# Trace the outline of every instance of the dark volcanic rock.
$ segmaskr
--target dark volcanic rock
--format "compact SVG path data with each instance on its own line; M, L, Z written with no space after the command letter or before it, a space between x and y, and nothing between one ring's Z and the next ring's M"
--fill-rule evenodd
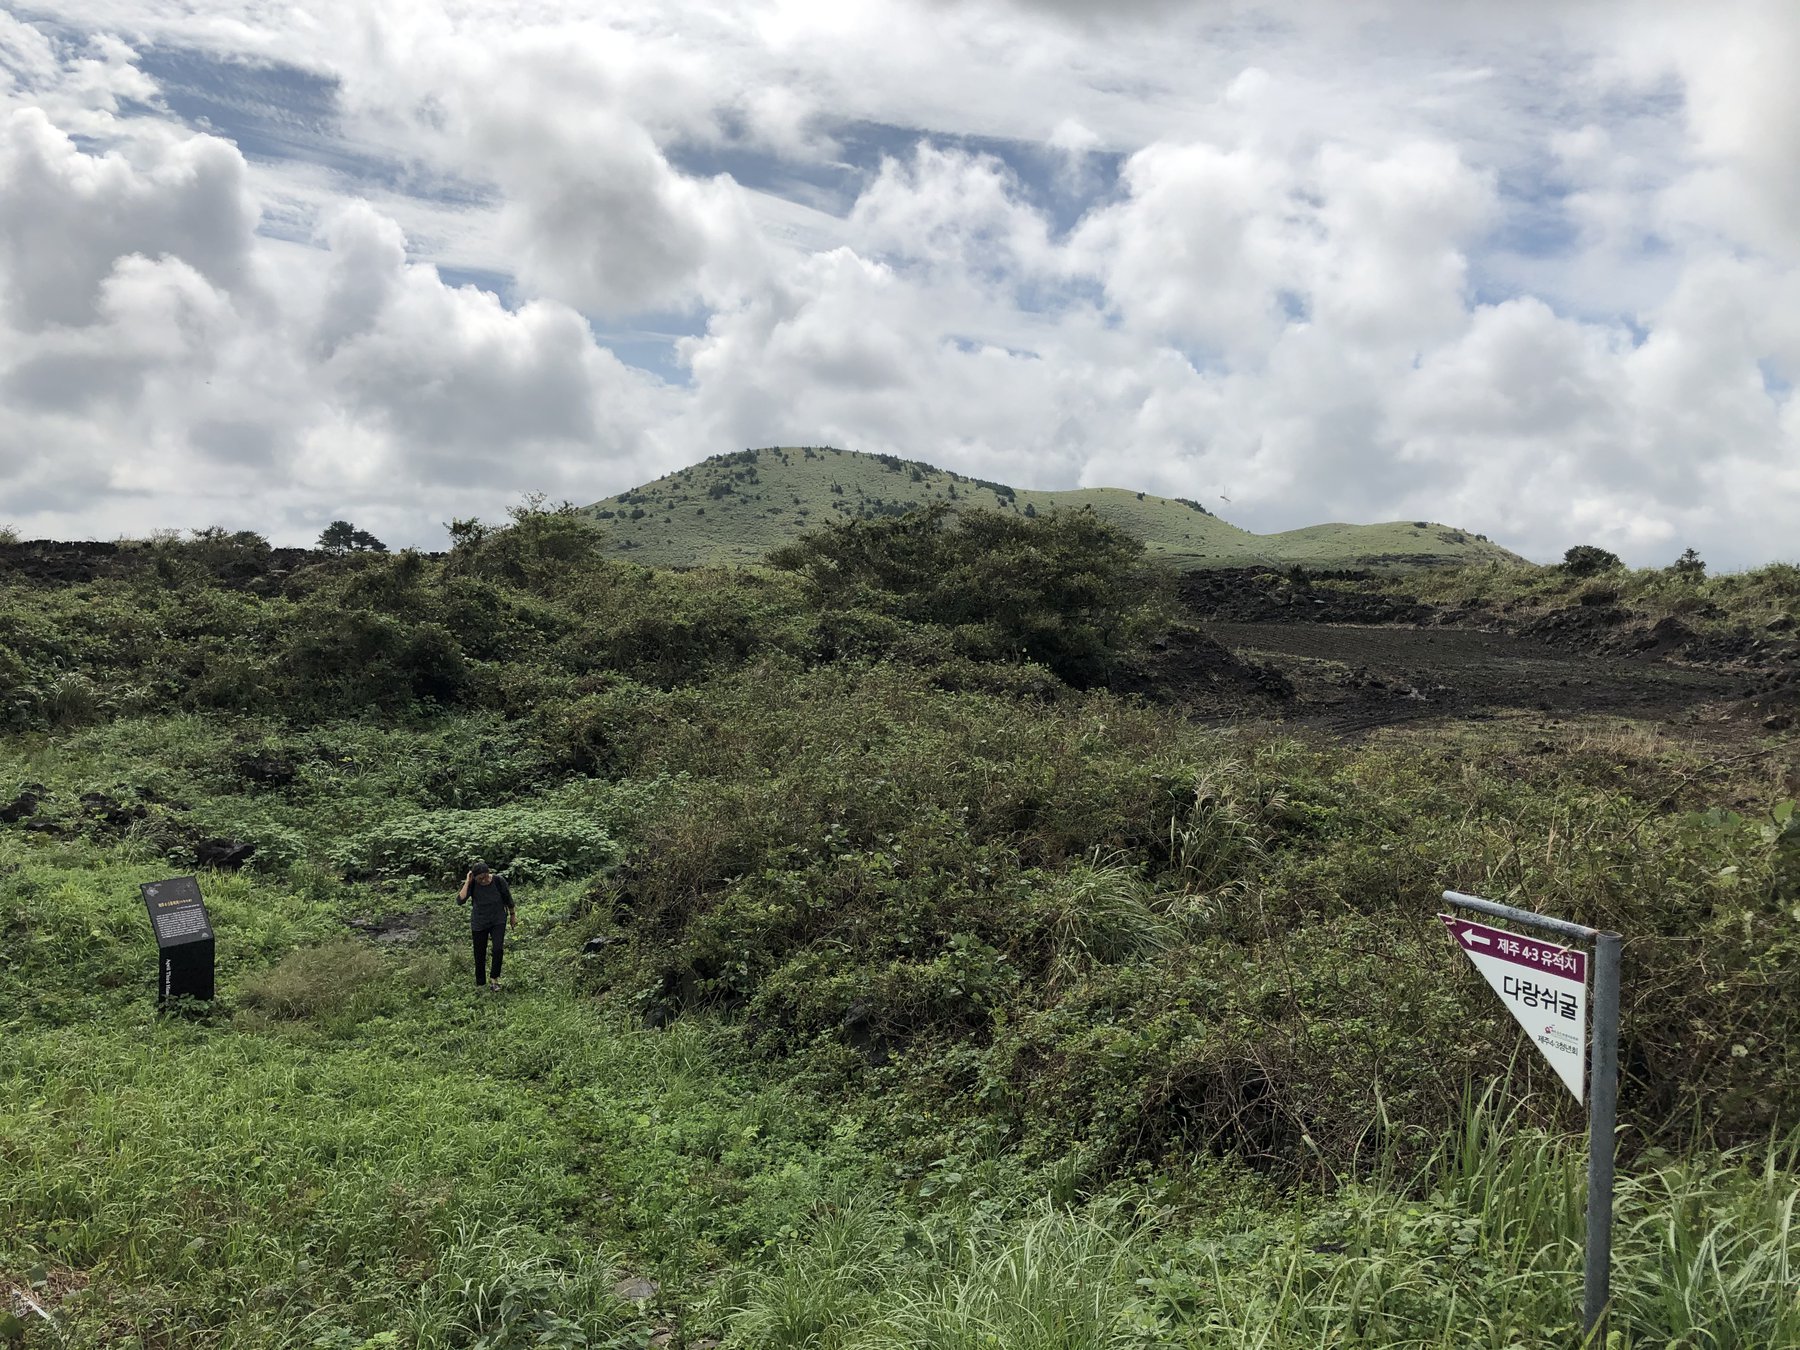
M34 788L28 785L8 804L0 808L0 823L15 823L34 816L42 800L40 794L42 787Z
M1694 640L1694 632L1678 618L1668 616L1659 621L1649 630L1639 635L1630 645L1633 651L1663 655L1683 650Z
M196 865L227 871L236 871L241 869L255 853L255 844L224 838L213 838L199 840L192 848Z
M246 753L238 756L234 762L234 769L238 777L250 783L265 787L284 787L291 784L297 776L298 770L292 761L282 755L274 753Z
M154 575L159 556L155 548L136 542L30 540L0 544L0 583L60 586L85 584L100 580ZM286 547L232 554L207 567L216 581L228 587L265 592L280 589L299 569L336 562L340 556L313 549ZM202 565L198 558L188 557L190 565Z
M81 795L80 804L83 815L107 831L122 834L135 822L145 819L148 809L140 803L127 806L104 793L90 792Z
M1223 622L1285 622L1315 624L1421 624L1433 621L1437 611L1409 596L1395 596L1334 582L1352 583L1373 580L1373 574L1365 572L1293 573L1266 568L1197 570L1183 575L1179 587L1180 598L1198 617Z
M1114 693L1137 695L1158 703L1228 702L1247 696L1263 699L1285 700L1293 696L1293 685L1277 668L1243 659L1201 631L1183 626L1152 642L1149 651L1115 669L1106 685Z
M437 916L431 908L422 908L407 912L386 914L378 917L358 916L345 921L347 926L377 941L398 944L406 944L416 941L423 932L432 926Z
M1630 618L1629 612L1612 605L1591 606L1583 604L1552 610L1526 621L1517 630L1520 636L1563 650L1598 651L1609 645L1608 638Z

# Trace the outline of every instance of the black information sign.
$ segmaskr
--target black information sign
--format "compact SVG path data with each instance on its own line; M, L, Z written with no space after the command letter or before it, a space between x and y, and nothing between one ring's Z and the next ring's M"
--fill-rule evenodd
M159 947L158 992L159 1002L184 996L208 1001L214 997L214 934L195 877L186 876L140 886Z

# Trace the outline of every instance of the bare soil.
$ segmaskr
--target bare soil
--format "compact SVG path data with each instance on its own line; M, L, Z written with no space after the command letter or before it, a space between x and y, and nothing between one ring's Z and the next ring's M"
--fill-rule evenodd
M1480 719L1525 713L1555 718L1604 715L1706 728L1732 737L1789 731L1800 713L1800 650L1784 635L1694 631L1674 619L1652 620L1617 607L1586 605L1516 617L1487 609L1446 610L1372 586L1315 585L1261 568L1189 574L1180 588L1189 616L1246 668L1270 673L1263 690L1272 693L1275 675L1289 688L1286 698L1264 697L1262 714L1341 733L1433 719ZM1201 698L1189 703L1202 715L1226 712ZM1336 582L1371 580L1356 574L1339 574Z
M1665 661L1570 654L1512 635L1468 630L1313 624L1225 623L1208 625L1209 634L1239 657L1279 669L1294 686L1295 695L1286 717L1324 723L1345 731L1428 718L1483 716L1517 709L1560 716L1599 713L1659 720L1681 719L1746 693L1746 679L1717 670L1680 666Z

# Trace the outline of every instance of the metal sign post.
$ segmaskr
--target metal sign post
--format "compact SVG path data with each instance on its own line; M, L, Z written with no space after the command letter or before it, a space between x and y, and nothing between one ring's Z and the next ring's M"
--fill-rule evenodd
M1583 1332L1593 1344L1609 1301L1617 1100L1622 936L1452 891L1443 892L1443 901L1456 907L1498 917L1594 944L1591 1052L1588 1056L1586 1100L1590 1117L1583 1311ZM1513 936L1478 925L1462 924L1445 914L1454 935L1580 1100L1582 1093L1570 1052L1578 1061L1580 1041L1545 1017L1562 1015L1561 1008L1585 1002L1585 954L1546 944L1516 941L1500 952L1501 940ZM1497 961L1544 973L1546 985L1498 973Z

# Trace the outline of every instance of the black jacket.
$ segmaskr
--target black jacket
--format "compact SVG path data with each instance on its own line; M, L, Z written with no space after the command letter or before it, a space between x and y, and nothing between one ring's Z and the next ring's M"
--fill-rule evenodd
M471 931L503 927L509 914L515 907L508 883L496 874L487 885L472 881L468 883L468 901L471 906Z

